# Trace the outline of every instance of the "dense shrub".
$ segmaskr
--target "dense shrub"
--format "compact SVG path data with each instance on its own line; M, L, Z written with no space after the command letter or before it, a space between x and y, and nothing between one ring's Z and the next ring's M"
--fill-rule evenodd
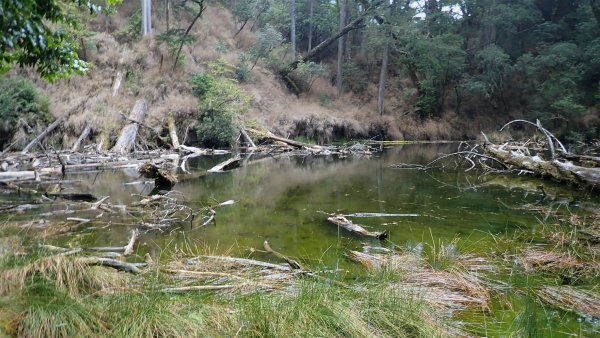
M49 112L49 105L47 97L39 93L34 84L29 80L19 77L10 77L0 76L0 147L4 147L13 138L17 132L24 131L27 133L36 131L37 127L47 122L52 118Z
M208 64L209 71L206 73L197 74L191 77L190 81L193 93L200 98L200 104L198 110L198 124L196 128L198 140L206 146L213 147L223 147L230 146L238 132L237 129L237 123L241 115L247 111L249 107L249 98L238 85L236 80L232 78L236 75L230 69L234 67L225 63L222 59Z

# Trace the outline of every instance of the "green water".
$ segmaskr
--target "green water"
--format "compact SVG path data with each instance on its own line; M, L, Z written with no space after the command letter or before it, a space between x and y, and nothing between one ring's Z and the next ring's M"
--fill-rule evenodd
M187 204L195 210L227 200L235 200L235 204L217 208L216 223L201 228L187 223L173 229L149 232L141 236L136 254L139 260L146 251L156 256L185 245L206 246L211 252L245 256L277 262L274 258L252 249L261 250L263 241L267 240L276 251L299 258L309 266L345 269L347 278L360 278L361 269L344 258L344 253L350 250L363 250L364 246L393 248L423 246L427 251L432 244L447 243L458 238L458 250L487 257L494 256L497 237L509 237L516 231L534 231L544 223L539 213L519 208L526 204L563 208L577 214L580 204L593 205L598 201L585 194L547 182L521 177L480 177L478 173L465 174L462 170L428 171L394 169L391 165L399 163L427 163L441 153L456 151L457 144L409 145L391 147L372 157L349 156L345 158L289 156L269 157L251 156L247 166L229 172L204 175L194 179L185 179L172 188L184 195ZM509 290L510 305L498 301L491 314L464 314L465 321L477 322L471 329L483 335L508 336L527 320L541 327L540 335L565 336L592 336L598 334L600 327L596 319L584 317L543 306L526 295ZM72 174L66 178L81 181L72 185L72 189L100 196L110 196L109 203L129 205L151 191L152 185L123 185L140 179L134 170L111 172ZM110 222L93 222L75 232L56 239L56 244L74 246L124 246L134 225L119 221L119 215L109 215ZM419 214L415 217L388 217L352 218L356 222L373 231L388 231L390 235L388 242L354 235L326 222L326 213L386 213ZM198 174L224 160L227 156L206 156L188 161L189 172ZM530 281L513 282L512 278L527 278L527 276L507 276L502 272L490 273L490 278L521 285ZM534 188L542 183L554 196L545 196ZM518 182L520 187L507 188L506 184Z

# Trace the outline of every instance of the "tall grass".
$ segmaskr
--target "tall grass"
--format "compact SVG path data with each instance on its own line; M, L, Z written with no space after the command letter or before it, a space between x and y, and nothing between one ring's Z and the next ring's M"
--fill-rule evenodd
M115 337L175 337L230 336L275 337L317 336L372 337L377 336L400 337L430 337L449 336L451 331L435 310L417 296L394 287L386 274L373 274L351 288L345 288L322 279L297 277L290 289L269 292L243 289L227 290L220 293L198 293L170 294L160 291L165 287L179 282L169 275L162 274L158 268L147 272L136 279L103 267L85 267L79 257L33 256L3 257L0 270L3 280L3 296L0 300L0 313L8 319L0 322L0 327L10 335L36 337L106 336Z

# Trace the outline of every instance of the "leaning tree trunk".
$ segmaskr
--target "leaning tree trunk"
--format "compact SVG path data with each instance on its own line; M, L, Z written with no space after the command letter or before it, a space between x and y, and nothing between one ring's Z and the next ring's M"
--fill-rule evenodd
M177 52L175 55L175 57L172 69L173 71L176 69L179 57L184 44L186 39L197 20L201 17L206 7L205 8L204 0L193 1L199 5L199 11L194 18L186 30L178 48Z
M128 118L132 122L127 125L123 128L119 137L115 145L110 151L123 154L130 152L133 148L139 127L139 124L144 120L147 110L147 104L145 99L139 99L135 104Z

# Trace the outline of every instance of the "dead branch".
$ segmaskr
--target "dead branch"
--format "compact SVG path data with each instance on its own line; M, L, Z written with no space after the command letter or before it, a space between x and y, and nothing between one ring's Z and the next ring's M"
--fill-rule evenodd
M361 235L367 236L374 237L381 240L386 239L388 235L387 231L379 232L372 232L367 230L363 227L361 225L355 224L351 221L344 217L344 215L338 214L327 214L331 216L327 218L328 221L350 232Z
M135 229L131 231L131 235L130 239L128 243L124 248L124 254L122 255L126 256L132 254L134 250L134 246L137 239L139 235L139 231L136 229Z
M272 254L276 257L283 260L293 269L298 269L303 270L302 266L295 260L288 257L278 252L273 250L269 244L268 241L265 240L263 244L265 251Z

